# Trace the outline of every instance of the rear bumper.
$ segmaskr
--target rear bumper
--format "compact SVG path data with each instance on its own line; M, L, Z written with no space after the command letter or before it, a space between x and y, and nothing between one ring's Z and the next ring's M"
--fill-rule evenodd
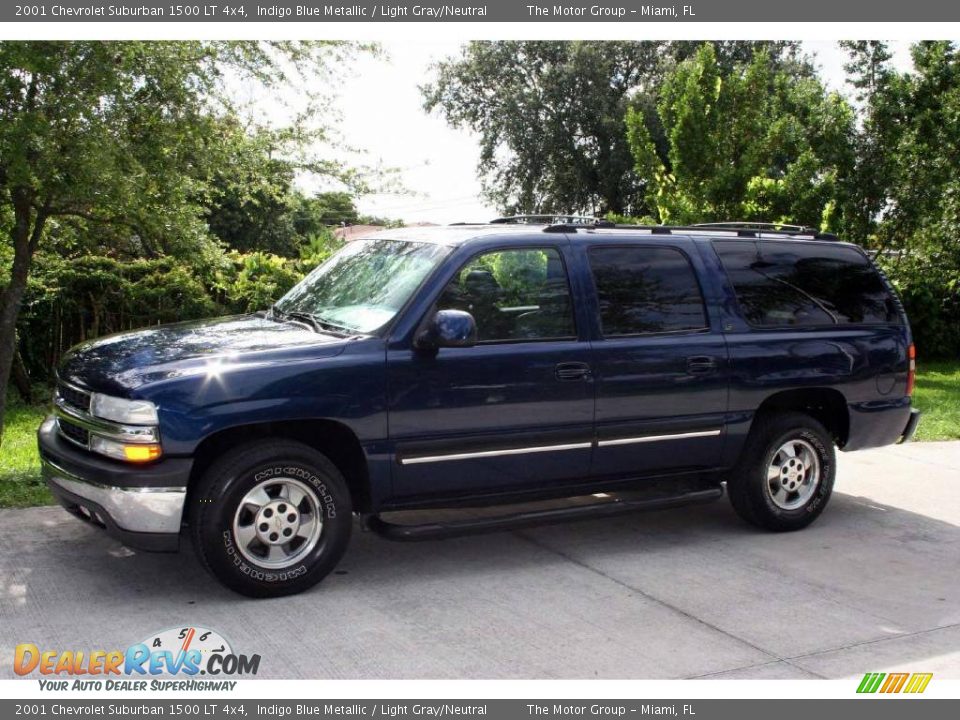
M848 439L842 450L849 451L886 446L907 441L915 429L919 412L911 407L910 397L896 399L849 404L849 428Z
M915 433L922 413L917 409L912 409L910 416L904 429L898 441L899 444L907 443L911 441Z
M188 459L165 459L152 466L130 467L97 457L76 449L60 438L53 418L47 418L38 432L42 475L51 491L61 505L75 516L102 528L111 536L128 546L149 551L176 551L179 546L179 537L188 480L193 462Z

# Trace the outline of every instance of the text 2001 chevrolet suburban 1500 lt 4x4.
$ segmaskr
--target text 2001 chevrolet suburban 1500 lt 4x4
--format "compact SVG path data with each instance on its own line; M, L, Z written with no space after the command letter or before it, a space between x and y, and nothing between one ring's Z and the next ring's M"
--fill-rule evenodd
M54 412L38 431L43 472L61 504L135 548L174 550L185 525L205 566L228 587L251 596L278 596L309 588L332 570L347 547L355 513L388 538L417 538L719 498L724 482L736 513L755 525L778 531L804 528L824 510L835 482L835 448L854 450L909 440L919 416L910 406L915 363L908 322L892 289L859 248L813 232L754 226L639 227L499 222L389 231L349 243L266 312L156 327L90 341L73 349L60 368ZM381 516L385 511L495 504L620 492L598 502L518 510L450 525L390 523Z

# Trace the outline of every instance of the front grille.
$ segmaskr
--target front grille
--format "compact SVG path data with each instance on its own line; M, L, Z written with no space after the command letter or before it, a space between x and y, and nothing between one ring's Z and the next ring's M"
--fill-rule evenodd
M84 447L88 447L89 437L89 432L85 429L74 424L60 417L57 422L60 433L68 439Z
M84 412L88 412L90 407L91 397L90 393L61 382L57 386L57 392L59 396L67 404Z

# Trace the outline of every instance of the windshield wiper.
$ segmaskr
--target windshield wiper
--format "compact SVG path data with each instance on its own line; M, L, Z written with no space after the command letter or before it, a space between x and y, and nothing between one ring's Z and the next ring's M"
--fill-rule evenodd
M326 329L344 334L349 336L362 334L355 329L347 326L335 323L320 315L312 315L314 321Z
M317 333L324 332L329 333L345 337L356 334L352 329L332 323L313 313L298 311L281 311L281 318L293 320L308 323Z
M286 314L285 312L278 307L278 305L274 304L269 307L264 316L267 319L277 321L279 322L283 320Z
M335 323L317 314L301 311L284 311L275 304L270 307L266 317L279 322L290 320L308 324L317 332L326 332L344 336L350 336L361 335L355 329Z

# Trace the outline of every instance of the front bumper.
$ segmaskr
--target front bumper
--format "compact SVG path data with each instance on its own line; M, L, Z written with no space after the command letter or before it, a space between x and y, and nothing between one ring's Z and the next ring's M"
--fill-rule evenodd
M55 418L50 417L44 422L38 432L42 475L51 491L61 505L76 517L105 529L108 534L130 547L153 551L176 551L179 546L179 538L188 481L192 466L191 459L168 458L150 466L128 466L92 455L76 448L59 436Z

